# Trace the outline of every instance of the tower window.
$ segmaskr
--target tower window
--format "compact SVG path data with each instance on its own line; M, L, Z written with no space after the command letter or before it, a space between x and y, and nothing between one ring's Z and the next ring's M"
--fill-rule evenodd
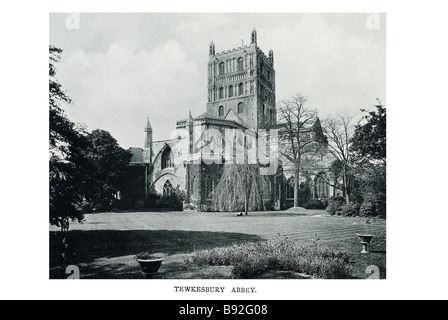
M238 93L239 95L243 95L244 93L244 87L243 83L240 83L238 86Z
M223 99L224 97L224 91L223 87L220 87L219 90L219 99Z
M224 108L225 107L221 106L219 108L219 117L224 117Z
M233 97L233 93L234 89L233 85L230 85L229 88L229 97Z
M244 111L243 103L241 101L238 105L237 111L238 109L238 114L242 114Z
M244 61L242 57L238 59L237 68L238 71L240 71L244 69L244 63L243 63Z
M223 62L219 64L219 75L223 75L225 72L225 63Z
M162 156L162 170L168 168L173 167L172 155L171 148L168 147L163 151Z

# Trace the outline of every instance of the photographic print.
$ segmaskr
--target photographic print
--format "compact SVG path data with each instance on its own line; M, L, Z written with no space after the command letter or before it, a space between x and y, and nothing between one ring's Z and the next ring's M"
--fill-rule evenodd
M50 209L49 216L49 279L139 279L147 281L169 279L386 279L386 15L382 13L50 13L49 98L50 103L49 156ZM196 290L215 292L222 290L220 286L194 288L179 286L175 291Z

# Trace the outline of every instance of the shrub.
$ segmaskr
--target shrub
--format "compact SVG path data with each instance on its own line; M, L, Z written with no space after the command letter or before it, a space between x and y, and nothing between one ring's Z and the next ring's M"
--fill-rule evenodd
M186 203L188 204L185 204L183 209L185 210L183 211L193 211L197 210L197 207L194 205L190 203Z
M341 212L342 216L347 217L354 217L359 215L360 206L357 204L352 202L348 202L350 203L344 204L341 208Z
M145 207L148 208L155 208L157 204L157 202L160 198L161 197L157 194L155 193L149 193L145 202Z
M325 206L322 201L318 200L310 200L305 204L305 208L308 209L325 209Z
M170 196L164 196L160 197L160 199L156 201L156 207L160 209L171 210L183 210L183 202L175 195L177 194L173 194Z
M381 201L377 203L377 210L378 216L382 218L386 218L386 212L387 210L385 201Z
M89 214L93 213L93 209L92 205L88 202L87 201L83 201L80 206L80 211L84 214Z
M219 248L195 252L191 262L200 265L225 266L234 265L232 276L237 279L253 279L261 276L263 273L271 271L289 271L303 273L319 278L330 279L345 279L350 278L352 270L348 254L344 251L315 243L307 245L302 245L286 238L263 242L245 243L225 248Z
M378 215L378 212L376 206L373 202L368 201L363 203L360 208L359 215L362 217L374 217Z
M328 206L327 205L326 211L331 215L341 215L342 211L342 207L345 203L345 199L342 197L332 197L334 198L330 198Z
M145 205L144 201L140 200L137 200L135 203L135 208L139 210L143 209L144 207L144 203Z

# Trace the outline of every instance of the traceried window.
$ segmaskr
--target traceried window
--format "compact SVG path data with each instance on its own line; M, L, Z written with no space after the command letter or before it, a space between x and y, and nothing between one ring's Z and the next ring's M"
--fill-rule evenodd
M224 89L225 88L221 87L219 89L219 99L223 99L224 97Z
M219 75L223 75L225 72L225 63L223 62L219 64Z
M324 199L328 198L328 193L329 195L328 189L328 185L325 178L322 176L318 176L315 181L315 197L318 198L324 198Z
M163 196L171 196L173 194L173 190L174 190L172 185L170 181L168 180L167 180L164 185L163 188Z
M233 97L234 93L233 95L234 88L233 85L230 85L229 88L229 97Z
M238 113L238 114L242 114L244 111L243 103L241 101L238 105L237 109Z
M162 170L164 169L173 167L172 154L171 148L168 147L163 151L162 156Z
M244 84L242 83L241 82L238 86L238 95L243 95L244 93Z
M219 108L218 115L219 113L219 117L224 117L224 108L225 107L221 106Z
M244 60L242 57L238 59L237 66L237 70L240 71L244 69Z

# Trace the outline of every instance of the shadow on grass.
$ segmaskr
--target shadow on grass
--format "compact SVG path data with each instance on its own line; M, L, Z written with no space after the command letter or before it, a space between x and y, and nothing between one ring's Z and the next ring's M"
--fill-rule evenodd
M148 230L122 231L110 230L89 231L50 232L50 278L65 278L61 273L60 265L82 265L84 278L119 278L140 279L141 275L138 268L133 265L129 265L128 261L132 261L132 256L143 251L151 251L168 255L185 254L198 250L228 246L236 243L261 240L258 236L235 233L215 232L182 231ZM68 247L64 249L63 239L65 238ZM66 261L62 260L61 255L65 251Z

